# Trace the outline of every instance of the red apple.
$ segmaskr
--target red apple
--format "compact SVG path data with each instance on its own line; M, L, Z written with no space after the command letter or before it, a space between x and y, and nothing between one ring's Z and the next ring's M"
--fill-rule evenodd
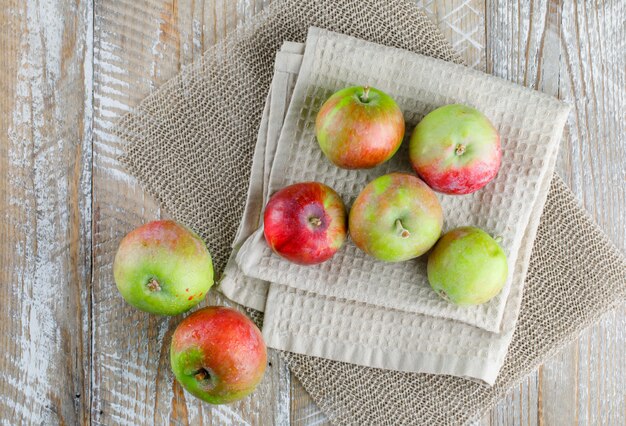
M349 215L349 226L351 238L360 249L372 256L384 261L395 262L407 260L421 255L433 246L441 234L443 222L443 214L441 206L435 194L427 185L414 175L406 173L392 173L375 179L365 187L354 202Z
M284 188L274 194L267 204L264 215L264 233L266 241L275 253L293 262L305 265L317 264L325 261L332 257L342 245L346 238L346 212L344 204L338 194L331 188L321 183L315 182L306 182L292 185Z
M410 141L410 160L415 171L429 186L437 191L448 194L468 194L479 190L492 180L498 172L501 162L500 138L494 126L480 111L465 105L453 104L438 108L428 114L415 128Z
M316 118L316 136L321 149L331 162L342 168L351 169L362 169L374 167L390 159L400 147L405 132L405 124L402 112L394 100L388 95L381 91L373 88L358 86L343 89L332 95L322 106Z
M267 360L266 346L259 330L251 320L241 313L233 309L219 306L214 306L201 309L191 314L180 323L173 334L170 350L171 368L177 380L188 392L201 399L212 404L220 404L232 402L243 398L252 392L263 377Z
M140 310L161 315L177 315L190 309L203 300L213 283L213 268L210 254L202 239L188 228L171 220L161 220L148 223L132 231L123 238L116 254L113 267L114 277L118 290L127 302Z

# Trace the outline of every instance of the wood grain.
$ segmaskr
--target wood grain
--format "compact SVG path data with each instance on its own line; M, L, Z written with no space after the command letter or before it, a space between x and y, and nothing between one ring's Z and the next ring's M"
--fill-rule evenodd
M269 0L6 0L0 10L0 346L0 423L88 424L327 424L327 420L273 352L264 382L254 397L229 407L210 407L189 397L172 378L168 364L168 342L179 318L159 318L138 312L124 304L113 283L111 267L117 245L124 234L147 220L167 216L116 161L123 148L110 132L117 119L234 28L245 23L268 4ZM471 66L562 98L573 105L557 169L618 248L626 252L626 115L626 3L620 0L574 2L562 0L418 0ZM481 424L622 424L626 415L626 311L625 307L593 327L576 342L529 377L482 420ZM227 303L213 293L206 303Z
M484 71L486 65L485 58L485 0L417 0L416 2L437 25L454 48L462 57L468 66Z
M555 1L500 1L487 2L487 72L559 97L573 106L566 128L557 170L618 247L624 251L625 174L625 137L623 113L626 109L626 56L624 52L626 5L618 0L598 3ZM622 309L583 334L577 342L549 361L497 406L489 418L492 424L618 424L623 421L626 408L626 346L624 336L626 321L626 309Z
M0 339L0 421L4 424L32 423L59 424L80 424L88 421L89 381L89 350L90 212L91 76L90 71L91 49L88 39L91 11L89 2L52 0L48 2L12 0L3 2L0 14Z
M220 39L238 24L253 16L256 11L254 2L236 3L227 0L210 2L150 0L137 2L128 0L98 0L95 4L94 131L94 245L93 254L95 265L93 279L93 392L92 417L95 424L284 424L288 416L288 371L275 353L271 352L265 378L253 396L233 405L212 407L186 394L174 379L169 367L169 346L171 334L182 317L166 318L145 314L125 304L116 290L112 275L112 262L119 241L128 231L149 220L165 216L158 206L123 169L116 159L123 152L120 143L110 132L115 121L148 94L177 73L185 65L198 58L208 45ZM203 304L224 303L213 291Z

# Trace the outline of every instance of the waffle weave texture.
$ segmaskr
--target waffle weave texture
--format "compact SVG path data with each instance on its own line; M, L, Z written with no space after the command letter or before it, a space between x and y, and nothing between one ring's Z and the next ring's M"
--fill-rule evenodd
M453 103L469 104L486 114L500 133L503 156L501 168L496 178L480 191L464 196L437 194L444 212L444 231L467 225L477 226L502 239L501 244L507 255L510 272L515 270L521 244L533 211L541 211L547 191L545 180L552 177L555 155L569 108L557 99L462 66L326 31L312 28L307 37L305 54L278 143L270 174L269 195L290 184L306 181L320 181L335 189L349 207L367 183L379 176L396 171L413 173L408 158L408 139L414 126L429 112L442 105ZM319 265L303 266L289 262L274 254L264 240L263 232L261 228L241 247L237 260L246 275L322 295L408 312L456 320L493 332L499 332L507 300L511 292L512 272L503 290L489 302L478 306L461 307L444 301L431 289L426 276L426 257L398 263L377 261L363 252L349 239L333 258ZM328 161L319 148L315 135L315 117L324 101L336 90L363 82L391 94L402 110L407 124L407 137L399 152L383 165L367 170L347 170L338 168ZM517 313L523 280L516 280L514 309Z

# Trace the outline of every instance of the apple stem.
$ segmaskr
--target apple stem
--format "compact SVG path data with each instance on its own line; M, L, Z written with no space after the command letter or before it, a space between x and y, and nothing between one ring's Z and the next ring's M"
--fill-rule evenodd
M367 103L369 99L369 94L370 88L367 84L363 89L363 93L361 97L360 98L361 102L366 103Z
M496 236L494 239L496 243L501 244L503 241L503 237L501 236Z
M405 228L404 227L400 219L395 220L395 226L397 234L402 238L405 239L409 237L411 235L409 231Z
M458 157L459 156L463 155L465 153L466 147L466 146L462 144L459 144L456 146L455 153Z
M147 286L150 291L155 292L161 291L161 287L159 283L155 278L151 278L149 282L148 281Z
M309 223L315 227L319 227L322 223L321 219L317 217L313 217L309 218Z

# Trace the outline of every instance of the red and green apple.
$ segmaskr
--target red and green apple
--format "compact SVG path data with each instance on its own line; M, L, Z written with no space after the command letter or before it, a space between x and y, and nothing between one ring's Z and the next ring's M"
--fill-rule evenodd
M454 104L438 108L426 115L413 131L409 147L410 160L415 171L429 186L437 191L448 194L469 194L482 188L496 176L500 167L502 154L499 134L488 118L479 111L466 105Z
M280 190L273 195L266 206L264 214L264 235L268 244L274 252L288 260L303 265L309 265L321 263L332 257L343 244L346 238L347 231L346 220L346 210L342 200L333 189L319 182L305 182L288 186Z
M368 184L357 197L351 209L349 217L349 227L351 238L360 249L372 256L381 260L392 262L404 261L422 255L434 245L441 234L443 222L443 214L441 206L434 192L422 181L414 175L406 173L391 173L377 178Z
M201 238L188 228L172 220L161 220L148 223L128 233L121 241L114 260L114 277L118 290L127 302L140 310L160 315L176 315L188 310L202 301L213 284L213 267L210 253Z
M322 106L317 116L315 125L316 135L320 148L330 161L339 167L347 169L364 169L374 167L390 159L401 145L405 129L405 124L402 112L394 100L387 94L372 87L355 86L342 89L331 96Z
M201 309L186 317L178 326L173 335L170 350L171 368L178 382L191 394L211 404L229 403L243 398L251 393L262 379L267 364L267 350L260 331L252 321L240 312L226 307L214 306Z
M475 227L461 227L446 233L437 243L428 257L427 274L431 287L444 299L458 305L475 305L485 303L497 295L506 283L508 272L507 258L501 246L487 232Z

